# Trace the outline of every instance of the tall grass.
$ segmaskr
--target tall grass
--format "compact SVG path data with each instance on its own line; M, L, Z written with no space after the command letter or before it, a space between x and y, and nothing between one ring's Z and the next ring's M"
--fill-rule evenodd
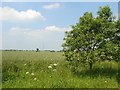
M93 69L93 78L90 78L89 73L89 69L87 68L83 71L80 72L76 74L71 73L71 71L68 66L64 58L64 56L62 56L62 52L43 52L25 51L3 51L2 54L3 63L2 64L3 77L2 84L3 88L118 88L118 77L117 79L118 73L118 64L115 62L103 62L94 64ZM53 68L53 64L57 64L57 66L54 66ZM52 68L48 68L51 64Z
M0 90L2 87L2 51L0 49Z

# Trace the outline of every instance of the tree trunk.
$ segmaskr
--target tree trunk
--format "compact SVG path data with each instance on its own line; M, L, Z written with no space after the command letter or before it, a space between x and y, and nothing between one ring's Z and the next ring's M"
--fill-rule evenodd
M90 67L90 77L92 77L92 62L89 63Z

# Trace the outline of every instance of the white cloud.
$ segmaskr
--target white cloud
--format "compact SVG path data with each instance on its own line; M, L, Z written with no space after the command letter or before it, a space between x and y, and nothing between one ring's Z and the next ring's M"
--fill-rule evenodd
M0 7L0 21L32 21L41 20L45 20L45 19L40 12L38 12L34 10L28 9L30 10L22 11L18 11L13 8L7 7Z
M27 37L28 38L37 38L38 39L42 37L44 38L51 35L55 34L64 33L65 31L69 31L70 30L70 26L69 28L62 28L52 25L54 26L48 26L43 29L32 30L32 29L27 28L23 28L15 27L11 28L10 33L13 35L23 35Z
M69 28L60 28L53 25L54 26L49 26L45 28L45 31L56 32L62 32L69 31L71 29Z
M60 6L60 4L58 3L54 3L50 4L43 6L43 8L51 10L52 9L59 8Z
M49 49L60 50L61 48L62 42L63 44L63 39L65 35L65 31L70 31L70 30L69 26L68 28L63 28L59 27L52 25L54 26L48 26L42 29L38 29L34 30L29 28L26 28L14 27L9 30L10 31L5 33L4 31L3 40L4 38L3 42L3 46L4 50L6 48L11 49L9 48L18 49L34 49L38 47L38 48L43 49Z

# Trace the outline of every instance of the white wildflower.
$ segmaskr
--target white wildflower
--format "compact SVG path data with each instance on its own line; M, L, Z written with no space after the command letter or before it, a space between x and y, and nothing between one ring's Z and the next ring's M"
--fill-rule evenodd
M107 81L104 82L107 83Z
M77 52L79 50L75 49L74 52Z
M26 66L26 64L23 65Z
M38 78L34 78L35 82L37 79Z
M57 64L52 64L55 66L57 66Z
M54 69L53 69L54 72L58 70Z
M31 73L32 77L34 74L35 73Z
M26 74L29 74L29 72L26 72Z
M48 66L49 69L53 68L51 67L53 66Z

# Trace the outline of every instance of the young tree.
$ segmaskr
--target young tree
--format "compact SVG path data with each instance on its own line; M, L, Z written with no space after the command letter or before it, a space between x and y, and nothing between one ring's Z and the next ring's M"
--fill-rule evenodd
M93 63L97 61L106 60L106 58L108 58L112 59L114 58L109 57L113 55L113 52L117 52L118 49L117 44L113 43L114 40L115 42L115 34L117 29L116 29L115 25L114 18L110 9L109 6L104 6L106 7L100 7L99 11L97 12L98 16L97 17L93 17L92 13L87 12L82 16L77 24L72 26L72 30L70 32L66 32L66 37L64 39L63 49L64 53L65 56L67 61L69 61L70 64L76 71L77 69L81 63L88 64L90 68L90 75L92 75L92 71ZM111 54L108 54L108 52L111 52Z

